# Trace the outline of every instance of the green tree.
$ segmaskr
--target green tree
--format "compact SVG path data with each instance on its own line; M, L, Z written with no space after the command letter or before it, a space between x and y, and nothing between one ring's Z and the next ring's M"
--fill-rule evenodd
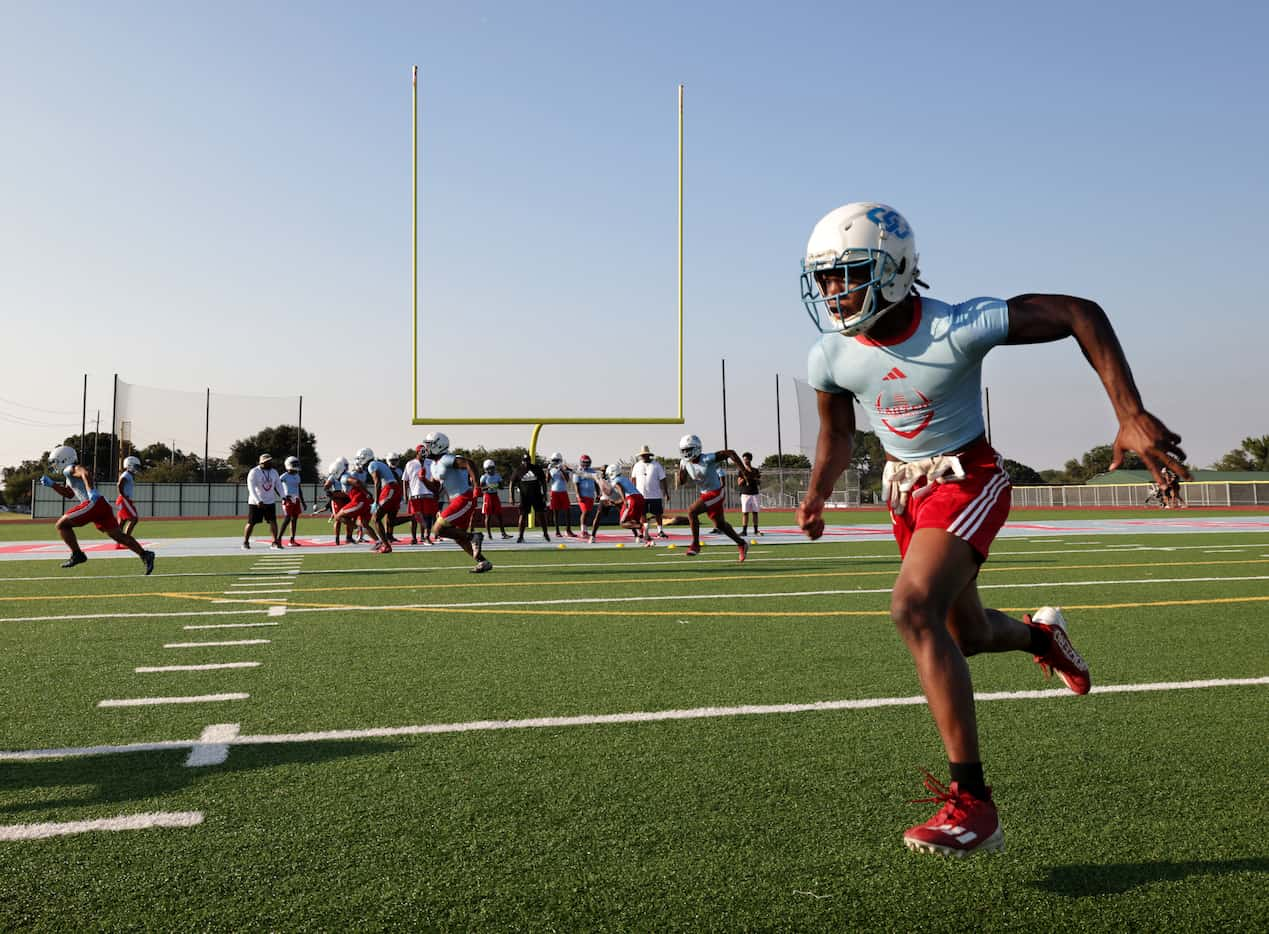
M879 438L875 432L857 430L853 437L851 467L859 473L860 489L879 490L885 463L885 453Z
M29 506L31 502L32 484L38 477L47 473L49 452L44 452L38 460L25 460L18 465L4 468L4 497L8 504Z
M231 446L228 461L230 469L230 479L234 482L242 482L252 467L256 466L260 455L264 453L272 453L279 471L286 457L297 454L297 428L288 424L263 429L255 435L235 441ZM313 482L319 479L319 463L316 447L316 438L310 431L299 429L299 453L302 481Z
M1240 447L1230 451L1219 461L1211 466L1211 469L1222 471L1269 471L1269 435L1244 438Z
M1031 467L1009 459L1004 459L1004 468L1013 485L1041 485L1045 483L1043 476Z
M767 456L760 464L760 469L777 469L781 467L788 469L808 469L812 466L810 460L804 455L800 453L786 453L781 456L774 454Z
M1074 483L1083 483L1092 477L1109 470L1113 455L1113 445L1106 444L1097 446L1085 452L1079 460L1069 459L1064 466L1064 471L1069 482ZM1130 470L1146 470L1145 464L1135 452L1125 452L1124 460L1119 469Z

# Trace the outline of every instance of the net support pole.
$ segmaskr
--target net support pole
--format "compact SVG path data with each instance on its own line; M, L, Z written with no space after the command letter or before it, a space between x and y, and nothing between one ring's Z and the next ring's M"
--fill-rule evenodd
M412 67L412 270L412 306L413 330L412 351L414 363L413 368L413 418L416 422L419 416L418 405L418 208L418 65Z
M722 412L723 434L723 445L724 449L729 449L728 436L726 393L726 374L725 359L722 359Z
M112 400L112 411L111 424L112 430L110 444L110 459L111 469L115 469L115 451L117 428L117 409L118 387L118 376L114 373ZM94 479L97 477L94 471Z
M203 467L203 479L205 483L209 482L208 477L209 441L210 407L210 388L208 387L206 391L205 424L205 437ZM210 507L210 498L209 500L209 509Z
M775 383L775 396L777 431L777 463L779 469L783 469L781 424L780 401L779 378L777 373Z
M83 388L81 415L81 441L79 449L82 455L86 453L86 410L87 392L88 374L84 373Z
M299 397L297 421L297 438L295 455L298 461L301 455L302 437L303 430L302 425L303 401L302 394Z

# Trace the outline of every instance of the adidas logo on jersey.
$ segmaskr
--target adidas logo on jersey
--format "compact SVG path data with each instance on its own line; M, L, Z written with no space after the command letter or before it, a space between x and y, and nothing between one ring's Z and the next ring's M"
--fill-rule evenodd
M883 377L883 381L906 378L906 375L898 367L894 367Z

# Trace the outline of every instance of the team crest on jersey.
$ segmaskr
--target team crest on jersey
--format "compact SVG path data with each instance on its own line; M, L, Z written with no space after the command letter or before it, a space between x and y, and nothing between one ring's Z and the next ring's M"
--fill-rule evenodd
M911 234L911 229L903 218L895 211L878 206L868 211L866 216L885 231L899 239L907 239Z
M875 407L883 425L893 433L903 438L910 440L916 437L928 427L932 420L934 413L933 403L919 390L914 390L917 400L911 400L902 388L892 389L887 388L878 394L875 403ZM906 426L898 428L895 423ZM886 379L892 378L889 374Z

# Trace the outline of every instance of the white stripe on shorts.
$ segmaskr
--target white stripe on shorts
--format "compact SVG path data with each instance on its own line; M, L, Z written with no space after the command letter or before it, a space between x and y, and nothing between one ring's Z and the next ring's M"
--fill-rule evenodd
M999 472L967 506L948 527L949 532L968 541L977 532L985 518L990 512L999 498L1001 492L1008 488L1009 479L1003 468L1003 460L997 455L997 468Z

